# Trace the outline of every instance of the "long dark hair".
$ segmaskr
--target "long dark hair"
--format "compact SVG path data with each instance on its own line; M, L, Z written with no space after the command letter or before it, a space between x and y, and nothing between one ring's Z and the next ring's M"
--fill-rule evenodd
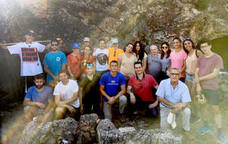
M145 51L145 47L144 46L140 41L136 41L133 46L133 50L132 51L137 55L135 56L139 55L139 59L137 59L143 61ZM140 47L139 54L137 54L137 52L136 47L138 43Z
M163 42L161 45L161 59L163 59L165 54L163 50L162 51L163 48L162 47L164 44L167 45L168 49L167 53L166 58L169 58L171 51L170 46L168 42Z
M196 49L195 46L194 42L189 38L185 38L187 39L184 39L183 43L183 47L184 51L188 54L189 53L187 49L185 48L184 43L186 41L190 41L192 44L192 48L195 49Z

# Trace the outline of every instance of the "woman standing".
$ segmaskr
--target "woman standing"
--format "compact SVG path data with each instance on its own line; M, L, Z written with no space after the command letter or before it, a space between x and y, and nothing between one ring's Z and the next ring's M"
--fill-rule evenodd
M83 51L83 58L81 64L81 72L82 76L85 76L86 72L86 64L89 63L93 63L95 66L95 60L93 56L92 57L92 52L90 47L86 46Z
M129 78L135 74L134 67L134 62L138 61L137 60L136 56L135 55L132 51L133 47L133 44L129 43L125 46L124 53L120 54L118 58L119 68L120 66L120 71L125 77L126 82L128 82Z
M169 67L170 67L170 56L171 50L169 45L168 42L163 42L161 45L161 57L160 57L162 65L161 80L168 78L170 77L167 75L169 73L167 72Z
M147 55L145 51L145 49L143 45L140 41L136 41L134 44L132 52L133 51L134 52L137 58L137 61L141 61L143 65L143 69L145 72L147 65L146 66L147 63Z
M181 42L180 38L177 38L177 37L173 39L173 43L174 49L171 53L170 56L171 64L171 68L177 68L181 70L181 77L180 79L183 83L185 80L185 67L186 69L185 61L187 57L187 55L185 51L184 50L183 48L182 50L181 44L182 40Z
M193 42L190 38L185 38L183 42L183 47L185 51L186 51L188 55L186 60L185 81L186 85L188 86L192 101L193 101L193 105L194 105L195 97L192 96L195 96L195 92L194 79L194 74L196 70L197 64L197 59L195 46ZM196 113L196 109L195 106L193 106L193 111L194 109Z

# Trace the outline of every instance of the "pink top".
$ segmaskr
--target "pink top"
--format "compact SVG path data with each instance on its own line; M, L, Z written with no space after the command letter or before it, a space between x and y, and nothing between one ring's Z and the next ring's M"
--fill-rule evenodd
M170 56L171 64L171 68L175 68L182 69L182 68L184 64L184 62L187 57L187 56L186 52L182 49L181 51L177 52L174 50L171 52Z
M191 56L189 54L186 60L186 72L191 75L194 75L196 69L197 63L197 59L195 51L196 53L195 49Z

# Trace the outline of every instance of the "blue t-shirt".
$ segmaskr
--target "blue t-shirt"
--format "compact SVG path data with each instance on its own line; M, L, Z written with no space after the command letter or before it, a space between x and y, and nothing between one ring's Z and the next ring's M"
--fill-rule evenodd
M105 87L105 91L109 96L113 96L117 95L120 90L120 86L125 85L125 80L124 75L119 72L116 73L118 74L114 77L112 76L110 72L106 72L108 73L103 74L100 80L100 85L104 86ZM103 96L104 101L106 101L108 100L104 97Z
M182 103L191 102L191 99L188 88L184 83L179 80L178 83L178 84L174 90L173 86L171 84L171 79L169 78L170 79L166 79L162 81L161 82L157 90L156 95L167 100L172 103L175 104L182 102ZM162 103L163 106L167 106L166 105Z
M38 92L40 91L37 91L35 86L33 86L29 88L27 93L25 97L26 98L30 99L33 102L39 102L45 104L47 104L48 99L52 98L53 96L52 88L48 86L44 86L42 91Z
M43 63L44 65L48 66L48 69L56 76L58 75L62 67L62 63L63 64L67 63L67 61L66 57L64 53L60 51L56 52L58 53L49 52L45 55ZM47 75L47 83L48 83L52 80L54 79L48 74Z

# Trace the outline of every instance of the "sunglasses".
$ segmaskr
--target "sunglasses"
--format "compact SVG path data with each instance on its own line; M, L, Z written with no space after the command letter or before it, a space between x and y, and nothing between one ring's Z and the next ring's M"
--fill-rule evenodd
M163 49L169 48L166 46L162 46Z
M189 40L191 40L191 38L187 37L188 38L184 38L184 41Z
M94 64L92 63L88 63L86 64L87 68L89 66L94 66Z

